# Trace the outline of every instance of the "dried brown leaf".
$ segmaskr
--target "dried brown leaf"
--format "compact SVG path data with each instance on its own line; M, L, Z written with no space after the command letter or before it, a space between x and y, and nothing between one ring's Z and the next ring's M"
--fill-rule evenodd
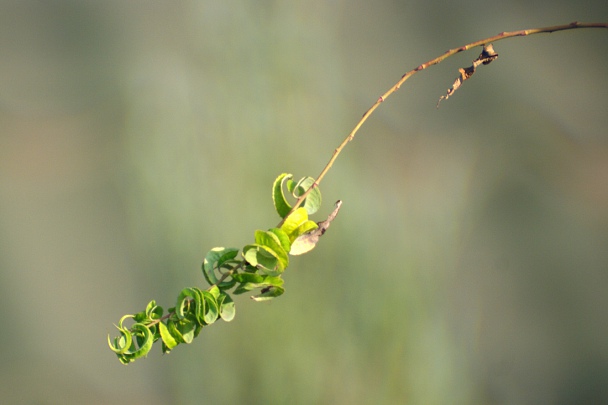
M443 99L447 99L461 86L463 82L471 77L475 72L477 67L482 64L486 65L490 63L498 57L498 55L494 50L492 44L486 44L477 59L474 60L472 65L466 68L459 68L460 76L454 82L451 88L448 89L445 96L441 96L438 102L436 107L438 108L440 103Z

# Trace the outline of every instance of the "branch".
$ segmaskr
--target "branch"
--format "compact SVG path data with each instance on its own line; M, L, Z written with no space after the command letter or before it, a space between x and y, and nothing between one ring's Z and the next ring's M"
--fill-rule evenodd
M317 178L307 177L295 182L291 174L283 173L273 183L273 201L277 212L282 219L277 226L266 231L259 230L255 231L255 242L247 245L240 249L219 247L211 249L206 255L202 265L202 272L210 287L204 290L196 287L184 288L179 294L175 306L166 311L152 300L144 311L122 317L117 326L119 334L112 342L108 334L108 345L123 364L128 364L147 355L155 341L162 340L162 353L168 353L181 343L191 343L203 328L221 319L229 323L235 316L235 304L228 292L238 295L258 289L260 293L250 297L256 301L264 301L276 298L284 293L282 274L289 265L289 257L306 253L313 249L337 215L342 203L338 201L325 221L315 222L308 218L319 209L321 202L319 185L339 155L374 111L408 79L416 73L438 63L460 52L482 45L484 49L470 68L460 69L460 76L442 99L447 98L467 79L472 75L478 66L488 64L498 57L492 46L491 42L513 37L581 28L608 28L608 23L574 23L520 31L506 32L450 50L406 73L367 110L349 134L334 151L330 159ZM284 185L297 200L293 208L287 201L284 194ZM128 319L135 322L130 328L124 324Z
M292 209L291 213L301 205L311 191L319 185L338 157L346 145L353 140L356 134L364 123L379 106L383 102L391 95L398 90L405 81L415 74L431 66L435 65L456 54L478 46L483 46L490 43L509 38L521 36L525 36L542 33L550 33L560 31L583 28L608 28L608 23L589 23L573 22L569 24L552 26L540 28L507 32L503 32L491 37L473 42L447 51L443 54L422 64L406 73L400 78L398 82L382 95L377 100L363 115L359 121L348 135L334 151L332 156L328 162L314 182L306 192L300 196Z

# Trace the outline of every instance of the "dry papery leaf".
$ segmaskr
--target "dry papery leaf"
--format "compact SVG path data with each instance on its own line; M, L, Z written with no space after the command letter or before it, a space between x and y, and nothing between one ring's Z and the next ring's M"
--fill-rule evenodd
M438 108L440 103L443 99L447 99L461 86L463 82L471 77L475 72L477 67L482 64L486 65L490 63L498 57L498 55L494 50L492 44L486 44L477 59L474 60L472 65L466 68L459 68L460 75L454 82L451 88L448 89L445 96L441 96L438 102L436 107Z

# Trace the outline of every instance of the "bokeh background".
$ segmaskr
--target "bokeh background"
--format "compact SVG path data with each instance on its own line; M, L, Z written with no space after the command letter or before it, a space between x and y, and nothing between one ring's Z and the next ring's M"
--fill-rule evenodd
M325 203L318 220L328 214L337 198L345 201L338 218L313 252L294 259L285 275L287 294L269 303L254 303L245 296L237 297L237 318L205 329L194 343L163 357L156 346L148 358L123 367L106 345L121 315L142 310L151 299L168 308L184 286L205 286L199 267L206 251L215 246L240 247L252 241L254 230L272 227L280 220L272 208L270 184L281 172L316 176L364 111L407 71L451 48L506 31L581 21L607 21L608 5L605 1L281 1L4 1L0 2L0 288L0 396L6 404L200 404L577 404L608 403L608 103L608 36L606 30L578 30L505 40L494 44L500 58L482 69L437 110L434 104L479 50L460 54L413 77L370 118L321 184Z

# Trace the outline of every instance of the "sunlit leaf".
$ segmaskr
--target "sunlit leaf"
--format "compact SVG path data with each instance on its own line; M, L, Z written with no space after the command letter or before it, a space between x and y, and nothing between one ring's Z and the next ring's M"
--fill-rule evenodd
M273 233L277 237L282 248L287 252L289 252L291 246L291 242L288 235L282 229L276 228L272 228L268 231Z
M177 323L178 325L179 320L175 320L169 319L171 320L168 320L166 325L168 330L171 335L177 342L181 343L185 343L184 339L180 330L179 329Z
M300 226L308 221L308 214L305 208L300 207L287 217L282 225L280 229L287 235L292 243L298 236L296 231Z
M161 338L166 348L164 351L166 353L170 352L171 350L179 344L179 341L175 339L175 338L170 332L168 328L164 323L160 322L159 327Z
M288 267L289 263L289 259L287 251L283 247L282 242L277 234L272 232L266 231L261 231L259 230L255 232L255 236L256 244L260 245L264 247L274 256L278 259L279 270L281 271Z
M293 233L296 237L297 238L304 234L314 230L318 228L318 224L314 221L308 220L299 226Z
M220 297L221 293L221 290L216 286L214 285L207 290L209 292L217 299Z

